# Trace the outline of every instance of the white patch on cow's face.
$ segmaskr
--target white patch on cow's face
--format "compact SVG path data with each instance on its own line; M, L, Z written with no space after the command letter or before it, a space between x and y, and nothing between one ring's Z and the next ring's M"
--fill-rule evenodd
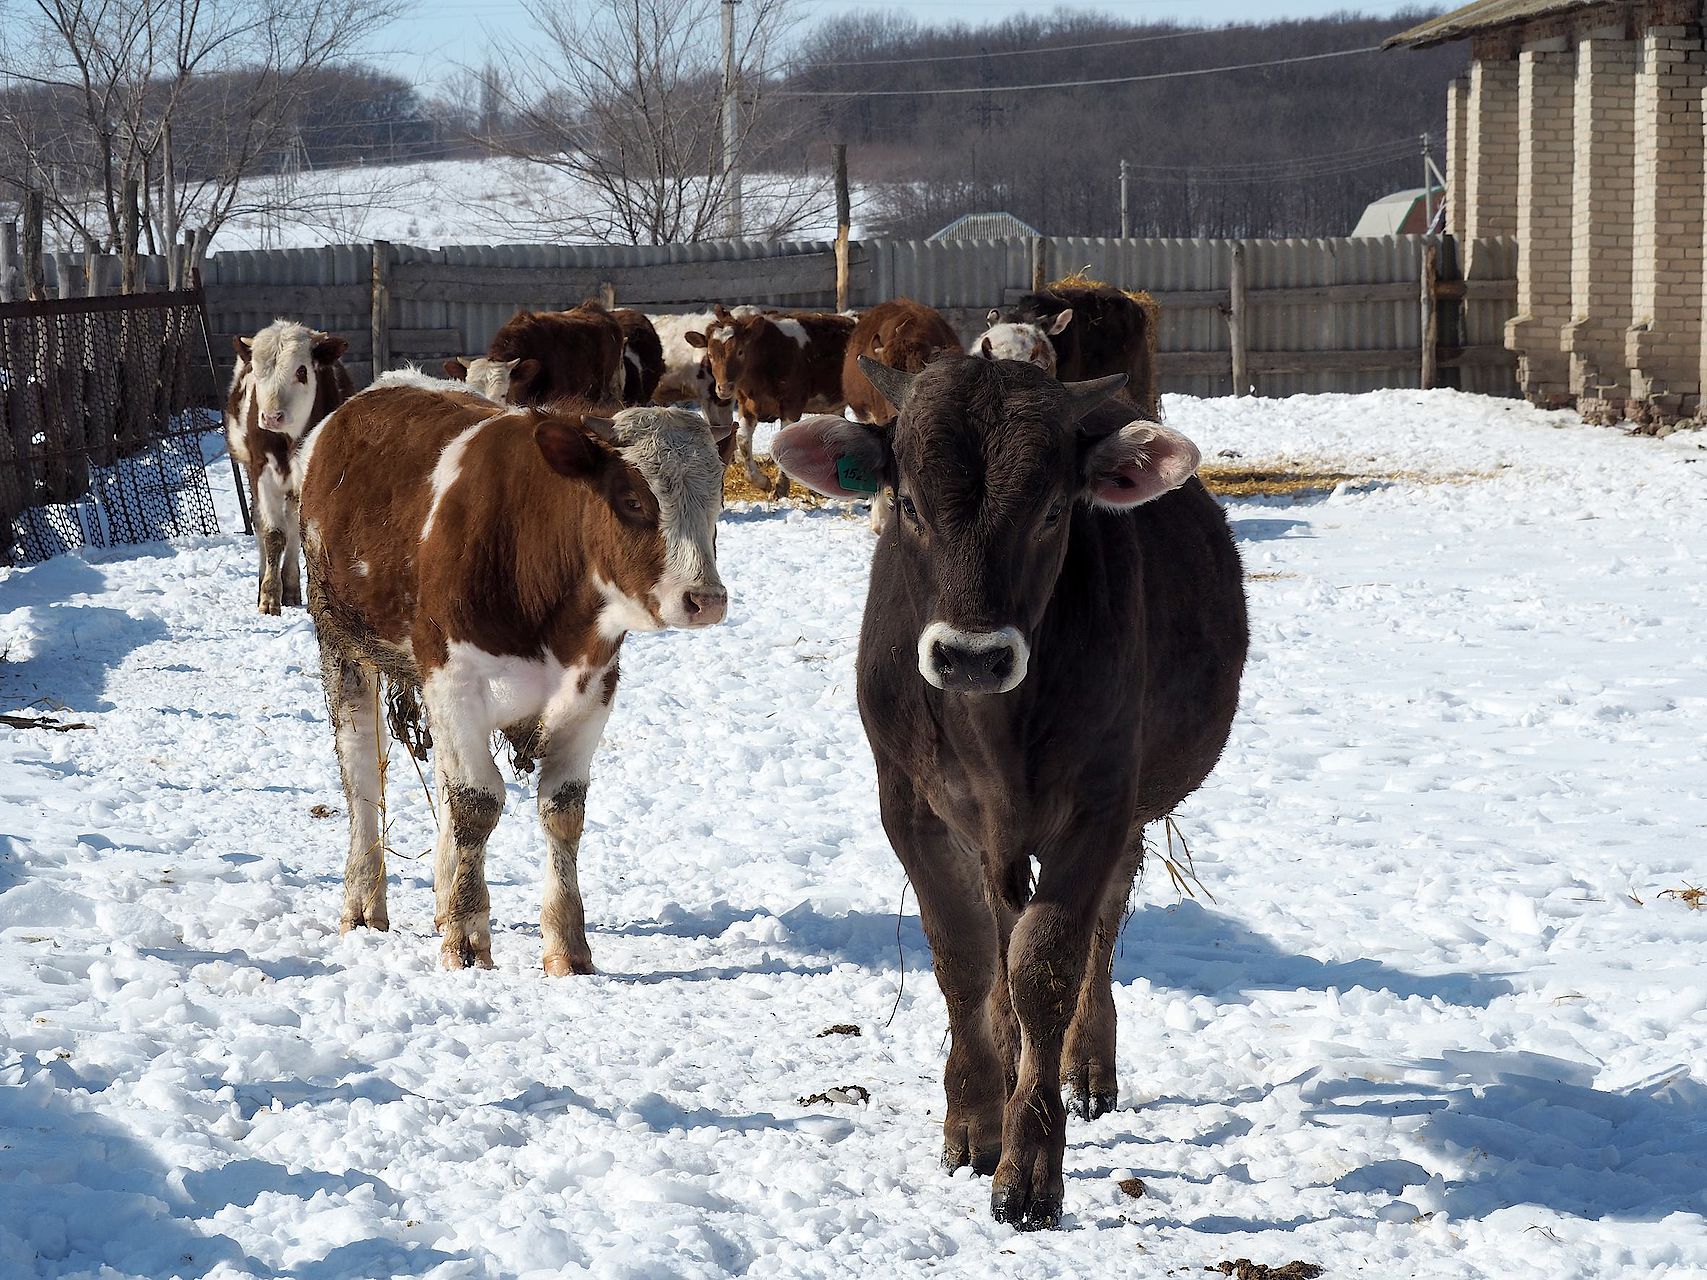
M783 317L770 319L770 323L804 350L808 343L808 337L804 327L799 320Z
M1025 679L1029 663L1029 644L1021 632L1010 625L991 632L967 632L938 621L926 627L918 639L918 668L922 677L935 688L947 690L944 668L944 651L982 656L1005 652L1008 656L1007 670L1000 680L981 692L1005 693L1018 686Z
M708 427L699 416L685 411L665 409L627 409L615 417L621 454L647 482L659 506L659 528L666 548L663 575L653 587L646 609L670 627L696 627L722 620L727 596L716 569L716 522L721 509L723 468Z
M1057 363L1055 350L1047 335L1035 325L1020 323L1002 323L991 327L973 346L971 354L989 360L1013 360L1035 365L1051 376L1056 376Z
M431 494L429 509L420 534L421 541L426 541L432 531L440 505L445 495L460 477L462 459L475 437L492 419L487 419L465 429L450 441L437 460L430 478Z
M278 320L254 336L251 349L251 382L256 396L260 427L297 439L313 425L310 419L316 395L316 379L313 353L314 333L304 325L286 320Z

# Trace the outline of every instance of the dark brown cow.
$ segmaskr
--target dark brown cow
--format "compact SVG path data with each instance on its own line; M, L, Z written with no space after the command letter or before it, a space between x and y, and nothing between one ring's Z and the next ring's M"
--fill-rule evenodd
M224 422L230 453L245 466L249 484L251 513L260 561L257 607L264 614L278 615L283 605L302 605L298 490L292 477L294 459L319 422L354 393L354 385L340 359L348 347L343 338L311 330L302 324L280 319L253 336L233 339L237 360L225 407Z
M646 313L631 309L619 309L612 312L622 331L624 340L624 377L622 393L622 404L631 407L651 403L664 371L664 355L659 335Z
M739 422L738 452L751 482L762 489L768 483L753 458L752 437L758 421L776 420L786 424L797 421L806 410L840 412L845 404L841 381L843 358L855 321L839 314L794 312L736 316L720 305L716 310L716 322L706 333L687 333L686 341L707 351L718 397L735 400ZM787 491L787 476L781 476L776 489L779 496Z
M1120 373L1128 377L1124 394L1147 420L1160 420L1160 406L1154 359L1157 310L1109 286L1062 286L1052 290L1027 294L1005 312L991 311L990 322L1036 326L1048 334L1056 355L1055 376L1066 381L1091 379ZM1070 310L1070 322L1059 326L1056 320Z
M510 380L510 400L520 405L547 405L566 400L578 400L591 405L614 408L622 403L623 377L623 331L617 320L600 302L590 300L571 310L555 312L518 311L494 336L486 356L493 361L517 361Z
M1240 562L1220 507L1195 477L1197 448L1112 395L1122 379L1062 385L1028 364L946 356L913 377L868 363L864 370L901 410L893 432L832 418L809 418L779 434L773 452L784 469L819 492L848 498L877 484L894 492L900 514L876 544L857 664L860 710L876 760L882 822L916 892L950 1022L943 1161L993 1175L993 1214L1023 1229L1056 1225L1062 1209L1066 1083L1079 1113L1092 1118L1115 1106L1115 1018L1109 965L1128 892L1142 860L1142 833L1198 788L1220 755L1234 714L1248 638Z
M539 763L539 810L549 849L541 924L547 974L592 972L576 869L591 760L615 696L620 645L627 632L710 625L723 619L727 598L715 566L715 524L721 504L722 465L705 421L691 412L661 408L622 409L612 421L571 407L509 409L450 384L404 373L355 397L323 423L303 464L302 511L313 615L351 826L342 927L388 928L380 806L387 739L379 720L380 678L417 695L432 739L440 828L433 876L445 966L492 965L484 851L503 805L504 787L490 747L493 732L504 732L520 759Z
M859 357L866 356L880 364L913 374L944 352L962 353L962 343L948 322L936 309L905 298L897 298L870 308L860 316L847 343L842 370L842 388L848 407L856 420L870 424L892 421L895 410L859 368Z

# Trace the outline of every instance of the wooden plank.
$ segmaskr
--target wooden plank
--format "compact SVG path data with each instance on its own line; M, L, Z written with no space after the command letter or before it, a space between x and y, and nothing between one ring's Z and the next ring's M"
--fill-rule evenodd
M390 335L391 305L389 281L390 246L388 242L374 241L371 248L370 291L370 348L375 369L383 372L391 367L391 344Z
M1252 372L1258 374L1303 374L1333 372L1360 372L1395 369L1412 370L1416 367L1416 348L1406 348L1399 350L1268 352L1250 353L1248 359Z
M1234 396L1244 396L1251 393L1250 368L1245 323L1248 311L1248 282L1246 262L1246 247L1241 240L1231 246L1231 273L1230 300L1227 314L1231 351L1231 367Z
M372 338L371 331L365 328L357 329L330 329L333 335L343 337L348 345L346 361L351 357L370 361L372 352L371 344ZM249 337L254 335L215 331L209 336L215 355L223 361L232 351L233 338L239 336ZM412 331L417 332L435 332L431 331Z
M638 267L554 269L485 267L430 263L398 264L391 271L391 289L394 300L505 304L566 309L598 294L607 283L626 305L736 301L752 296L831 292L836 282L834 253L810 253L760 259L670 263ZM853 251L851 264L870 271L862 251Z
M1438 361L1442 368L1493 367L1515 368L1518 356L1516 352L1497 344L1483 344L1460 348L1443 347Z
M1420 281L1421 328L1420 353L1420 387L1425 390L1435 388L1438 374L1439 316L1438 281L1439 247L1431 242L1425 248Z
M1225 376L1228 368L1229 353L1225 351L1208 352L1158 352L1155 357L1158 377L1164 379L1191 376Z
M367 283L330 285L299 284L239 285L210 285L207 289L209 309L217 315L233 312L283 316L307 314L326 314L351 317L349 327L368 328L370 293Z
M420 356L447 356L468 354L464 349L463 330L453 328L428 329L393 329L389 332L393 358L410 359Z

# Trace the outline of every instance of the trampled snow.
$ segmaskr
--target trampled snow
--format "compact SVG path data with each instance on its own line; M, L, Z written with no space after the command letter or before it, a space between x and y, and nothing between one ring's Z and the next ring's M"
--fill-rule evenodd
M253 612L253 550L238 536L67 557L0 576L0 698L10 712L42 698L85 731L0 730L0 1269L9 1277L1081 1276L1195 1274L1226 1259L1319 1263L1331 1278L1707 1276L1707 915L1667 892L1707 882L1706 454L1697 435L1639 440L1511 403L1443 392L1278 400L1169 401L1170 419L1214 460L1294 460L1394 478L1300 499L1229 503L1250 577L1254 645L1235 736L1218 770L1178 816L1204 890L1182 902L1158 859L1142 878L1116 962L1122 1108L1069 1130L1064 1228L1024 1237L988 1218L988 1183L937 1168L945 1017L914 908L877 820L872 766L855 711L852 665L872 535L855 512L750 510L726 514L719 543L732 621L708 632L630 638L614 717L595 765L582 867L597 977L548 980L539 972L539 835L528 786L517 782L491 848L496 972L441 972L426 861L433 820L405 755L393 756L391 933L337 935L344 820L307 617ZM868 1104L798 1101L846 1084L870 1090Z

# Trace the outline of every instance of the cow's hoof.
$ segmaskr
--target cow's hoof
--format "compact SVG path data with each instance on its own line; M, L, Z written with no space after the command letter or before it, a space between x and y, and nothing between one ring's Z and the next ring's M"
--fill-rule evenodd
M389 930L389 921L387 915L376 913L347 914L341 919L340 932L346 934L354 929L365 928L383 932Z
M1082 1092L1076 1089L1068 1093L1066 1101L1069 1112L1086 1121L1095 1120L1115 1110L1118 1103L1118 1092L1102 1092L1098 1091Z
M772 497L779 500L787 498L791 492L791 483L789 477L784 473L779 473L778 478L772 489Z
M302 595L300 589L294 590L286 589L282 595L282 604L287 607L301 607L303 603Z
M596 972L590 958L575 958L563 953L547 953L543 960L543 969L547 976L562 977L574 975L590 975Z
M1063 1093L1068 1113L1087 1121L1094 1120L1116 1109L1119 1099L1119 1089L1111 1066L1104 1060L1092 1058L1077 1062L1065 1062L1063 1074L1064 1086Z
M991 1210L993 1217L1022 1231L1048 1230L1059 1227L1062 1211L1062 1196L1059 1190L1041 1192L1028 1184L1028 1180L1022 1177L1004 1178L1002 1169L998 1171L991 1195Z
M1000 1162L1002 1151L999 1120L992 1128L992 1136L984 1140L973 1135L973 1125L952 1121L946 1126L941 1161L943 1168L950 1172L969 1166L976 1176L988 1176L994 1173Z
M262 615L277 616L282 613L280 602L276 597L269 597L263 596L258 601L258 610Z
M489 943L482 944L468 938L454 939L445 940L441 947L441 964L447 970L460 970L472 967L489 970L494 967Z

